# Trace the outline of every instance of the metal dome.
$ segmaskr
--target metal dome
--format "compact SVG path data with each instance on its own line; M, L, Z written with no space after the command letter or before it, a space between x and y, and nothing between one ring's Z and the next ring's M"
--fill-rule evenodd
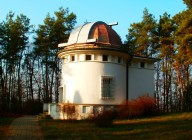
M78 44L86 44L92 42L98 43L100 44L104 44L112 46L121 46L122 43L120 38L118 34L113 30L111 26L106 24L106 23L100 21L96 22L93 22L87 23L83 25L81 25L75 28L71 33L69 37L68 42L61 46L66 46Z

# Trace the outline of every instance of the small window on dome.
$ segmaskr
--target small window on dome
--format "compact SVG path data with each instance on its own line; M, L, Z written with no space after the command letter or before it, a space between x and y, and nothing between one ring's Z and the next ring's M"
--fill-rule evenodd
M108 55L103 55L103 61L108 61Z
M91 60L91 55L86 55L86 60Z
M122 63L122 58L120 57L118 57L118 63Z
M145 63L143 62L141 62L140 65L141 68L144 68L145 67Z
M73 54L71 57L71 61L75 61L75 56Z

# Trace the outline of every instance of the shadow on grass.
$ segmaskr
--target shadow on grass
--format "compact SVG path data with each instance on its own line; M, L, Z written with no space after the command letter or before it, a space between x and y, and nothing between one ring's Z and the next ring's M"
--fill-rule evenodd
M103 128L95 126L96 125L87 121L72 121L50 120L41 120L40 123L41 126L45 136L45 139L70 139L97 140L101 140L99 139L106 140L104 139L109 140L108 139L112 140L131 139L143 140L150 139L158 139L163 140L167 139L172 140L177 140L184 139L186 140L191 139L192 135L192 113L185 115L180 114L176 115L172 115L156 117L147 119L143 119L123 121L115 121L112 126L108 127L103 127Z

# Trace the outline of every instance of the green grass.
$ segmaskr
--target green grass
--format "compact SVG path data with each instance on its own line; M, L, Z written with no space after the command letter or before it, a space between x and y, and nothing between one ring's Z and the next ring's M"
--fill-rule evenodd
M168 140L188 140L192 139L192 113L182 113L180 114L175 114L156 117L150 118L130 120L118 120L114 121L113 125L109 127L103 128L97 127L92 123L85 121L76 121L72 122L59 120L42 120L39 122L43 132L46 140L56 139L85 140L122 140L126 139L135 140Z
M11 122L16 118L10 117L0 117L0 139L2 139L5 132L8 130L9 124L11 124Z

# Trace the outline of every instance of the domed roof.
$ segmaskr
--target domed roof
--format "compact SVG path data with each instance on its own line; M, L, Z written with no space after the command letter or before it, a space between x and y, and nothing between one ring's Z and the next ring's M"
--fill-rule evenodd
M99 21L97 22L93 22L87 23L83 25L81 25L75 28L71 33L68 41L66 45L66 46L74 44L90 43L91 42L94 40L94 42L102 44L110 45L115 46L120 46L122 44L121 40L119 36L110 26L103 22Z

